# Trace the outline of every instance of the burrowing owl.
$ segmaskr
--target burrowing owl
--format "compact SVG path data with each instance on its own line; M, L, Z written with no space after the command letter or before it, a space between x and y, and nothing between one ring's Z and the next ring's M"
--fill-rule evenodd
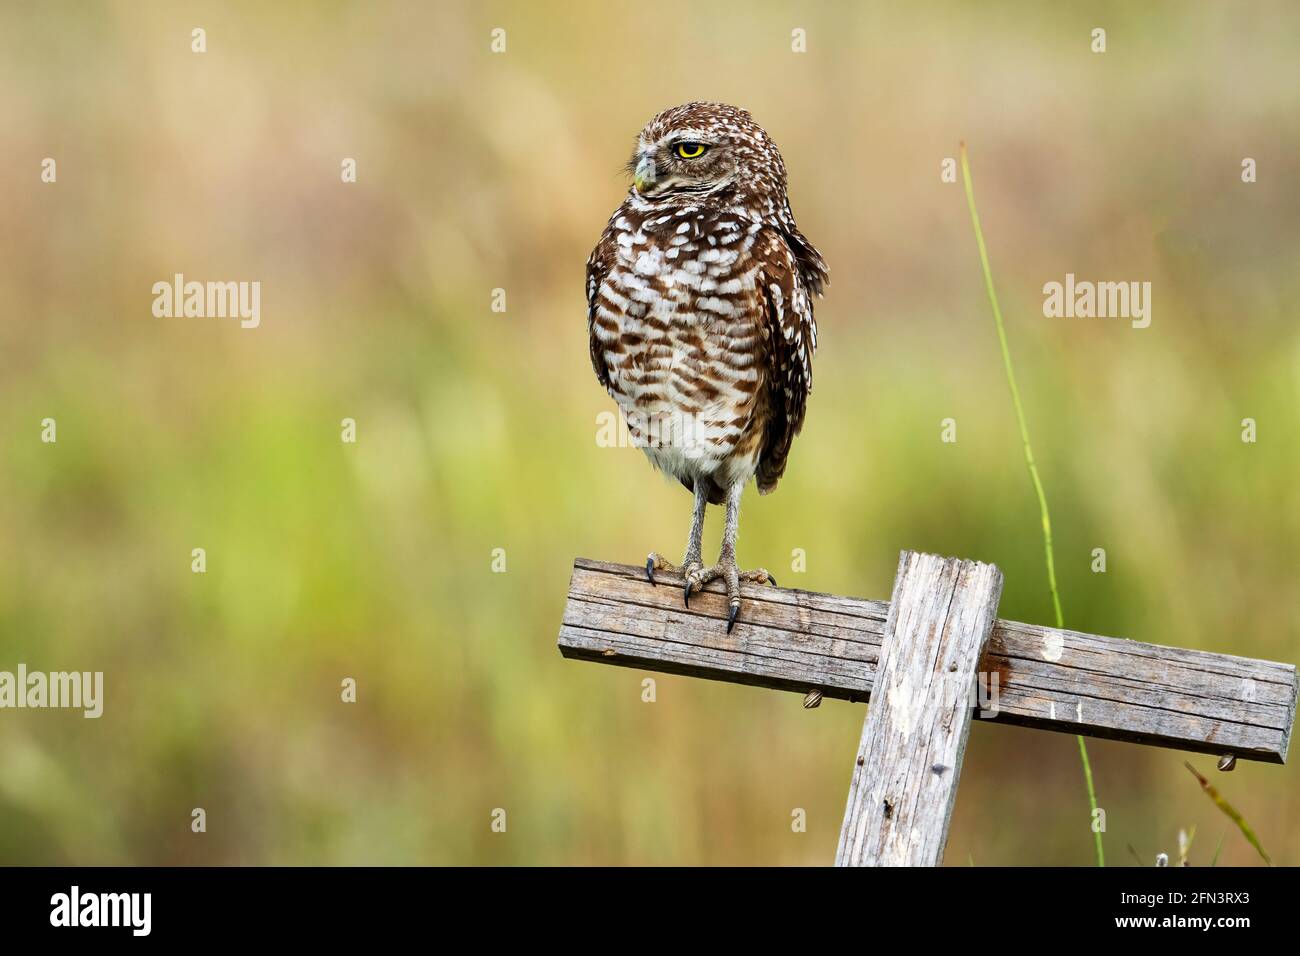
M715 578L724 579L729 601L728 632L740 609L740 580L776 584L767 570L739 571L735 556L740 501L745 484L755 478L761 494L773 490L784 471L792 440L803 424L816 337L812 298L829 279L822 256L797 229L787 196L787 173L777 146L745 110L718 103L693 102L661 112L642 129L629 168L635 181L626 199L613 214L586 267L591 360L598 379L623 410L632 437L655 466L694 492L694 512L685 558L680 568L652 552L645 563L652 584L657 570L683 575L684 600ZM701 563L701 535L706 505L726 503L725 528L718 562L709 568Z

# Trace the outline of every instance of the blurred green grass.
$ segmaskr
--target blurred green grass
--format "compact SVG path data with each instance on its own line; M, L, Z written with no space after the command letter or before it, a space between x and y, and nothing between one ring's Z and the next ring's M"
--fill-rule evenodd
M1101 5L1064 11L1025 4L790 12L783 4L660 4L657 30L634 30L633 7L582 2L548 10L524 4L49 4L0 12L0 103L10 120L0 235L0 665L104 670L105 717L32 711L0 713L0 863L827 863L832 857L863 708L832 702L804 712L797 696L660 676L656 703L641 703L640 673L561 660L553 645L573 556L626 560L684 545L690 501L631 450L596 447L597 414L612 407L588 370L582 263L625 187L619 171L638 127L660 107L700 96L748 106L785 150L795 214L832 265L808 421L777 494L745 499L739 553L795 587L884 598L901 547L994 561L1006 572L1003 617L1050 621L1038 528L959 186L939 182L939 162L964 136L978 155L981 209L1053 519L1067 625L1082 630L1285 661L1297 660L1300 210L1294 10L1279 4L1233 12L1208 4ZM973 733L947 858L990 864L1088 864L1092 842L1075 746L1069 737L982 726ZM1172 752L1096 741L1091 745L1111 859L1174 851L1180 826L1214 843L1222 823ZM1294 769L1246 764L1214 783L1252 822L1278 862L1300 859L1300 800ZM151 317L150 284L171 275L263 282L263 327ZM1066 274L1154 282L1153 326L1041 317L1041 285ZM1229 833L1220 864L1254 864L1253 850ZM1088 53L1088 30L1108 26L1110 53ZM795 547L807 551L807 574L781 573ZM339 183L341 157L358 158L359 183ZM808 29L809 53L789 53L791 27ZM43 156L59 159L58 184L38 181ZM508 29L508 53L487 52L493 26ZM1259 159L1260 182L1239 182L1244 155ZM189 53L193 26L207 28L209 53ZM342 677L358 679L358 703L339 702ZM1238 440L1245 416L1260 422L1257 445ZM1089 572L1092 548L1107 548L1108 574ZM58 419L58 444L39 443L44 417ZM957 418L958 443L939 442L940 420ZM208 833L190 834L190 810L207 809ZM339 442L341 418L357 419L357 444ZM190 573L192 548L207 549L208 573ZM488 310L495 287L509 293L505 315ZM791 833L793 808L808 811L808 833ZM490 832L495 807L508 810L507 834ZM492 549L505 549L507 572L491 573Z

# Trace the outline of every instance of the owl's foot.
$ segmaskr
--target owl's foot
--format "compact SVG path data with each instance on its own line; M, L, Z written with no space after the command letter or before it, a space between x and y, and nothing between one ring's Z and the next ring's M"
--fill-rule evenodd
M718 563L708 568L698 567L693 570L688 569L684 571L684 590L685 600L688 607L690 594L700 590L711 581L721 578L725 581L729 605L727 631L731 633L739 612L741 600L739 585L741 581L764 584L776 585L776 578L765 569L742 570L738 568L734 556L724 556L719 559Z
M647 579L652 585L656 585L655 571L664 571L672 574L685 576L692 571L700 566L700 562L688 560L682 565L674 564L655 552L651 552L647 558L645 567Z

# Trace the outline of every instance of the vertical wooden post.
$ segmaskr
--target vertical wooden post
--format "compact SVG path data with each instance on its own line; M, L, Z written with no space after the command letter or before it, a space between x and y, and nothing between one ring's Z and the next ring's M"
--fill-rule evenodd
M993 565L903 551L900 559L884 632L878 669L854 769L836 860L836 866L888 865L935 866L941 862L972 714L978 666L995 621L1003 582L1001 571Z

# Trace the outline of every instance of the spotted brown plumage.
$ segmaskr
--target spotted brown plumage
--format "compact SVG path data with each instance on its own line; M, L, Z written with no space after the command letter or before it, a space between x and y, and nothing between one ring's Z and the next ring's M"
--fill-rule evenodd
M793 438L802 429L817 337L811 297L821 294L828 273L820 254L798 230L786 194L786 168L774 143L743 109L716 103L690 103L661 112L642 130L630 165L635 184L608 224L587 265L588 322L591 360L598 379L622 409L632 438L656 467L695 493L695 509L686 557L680 569L652 552L646 566L652 582L655 569L683 573L685 599L709 581L721 577L727 582L730 630L739 608L739 580L771 581L767 571L739 572L734 553L741 491L754 478L761 494L773 490L784 473ZM726 504L727 517L719 563L709 568L700 563L700 537L706 504Z

